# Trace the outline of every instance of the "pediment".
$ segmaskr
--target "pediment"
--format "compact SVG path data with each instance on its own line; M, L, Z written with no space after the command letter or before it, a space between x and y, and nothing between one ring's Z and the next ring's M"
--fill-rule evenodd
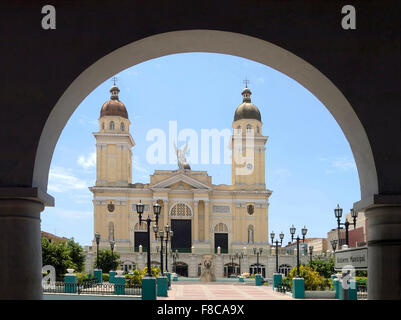
M157 189L164 188L180 190L180 189L184 190L201 189L207 190L211 189L211 187L193 178L183 174L177 174L177 175L170 177L155 184L151 186L150 185L150 189Z

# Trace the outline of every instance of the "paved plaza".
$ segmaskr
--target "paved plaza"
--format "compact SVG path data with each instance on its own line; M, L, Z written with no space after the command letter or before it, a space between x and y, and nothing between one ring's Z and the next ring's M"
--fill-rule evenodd
M168 297L158 297L157 300L292 300L293 298L283 293L273 292L273 291L271 286L257 286L241 283L234 283L230 284L224 283L183 283L177 282L172 284L172 289L168 291Z

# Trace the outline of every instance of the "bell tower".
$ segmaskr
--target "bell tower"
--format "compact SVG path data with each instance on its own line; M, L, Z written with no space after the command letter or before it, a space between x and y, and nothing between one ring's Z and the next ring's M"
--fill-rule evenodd
M265 145L268 137L262 135L262 129L263 125L259 109L251 102L251 92L246 83L246 88L242 91L243 103L238 106L235 112L232 126L233 130L233 134L231 142L232 150L232 185L237 189L248 189L257 190L266 188L265 179Z
M128 186L132 181L132 152L131 148L136 145L129 131L130 122L128 118L128 114L124 104L119 99L119 88L114 84L110 90L111 95L110 100L104 103L101 109L99 121L99 131L92 134L96 137L97 161L97 171L96 186Z

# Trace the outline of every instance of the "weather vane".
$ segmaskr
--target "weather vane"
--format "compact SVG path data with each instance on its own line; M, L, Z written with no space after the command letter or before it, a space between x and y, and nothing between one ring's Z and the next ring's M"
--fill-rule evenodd
M244 81L243 79L243 83L247 86L245 87L248 88L248 85L250 82L246 77Z

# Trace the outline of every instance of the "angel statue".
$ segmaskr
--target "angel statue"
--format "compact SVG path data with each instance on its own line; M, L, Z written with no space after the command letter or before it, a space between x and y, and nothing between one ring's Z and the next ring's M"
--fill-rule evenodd
M186 143L186 144L182 150L178 149L177 148L176 144L174 141L174 146L177 157L179 169L184 169L191 170L190 166L187 162L185 155L187 151L188 147L188 143Z

